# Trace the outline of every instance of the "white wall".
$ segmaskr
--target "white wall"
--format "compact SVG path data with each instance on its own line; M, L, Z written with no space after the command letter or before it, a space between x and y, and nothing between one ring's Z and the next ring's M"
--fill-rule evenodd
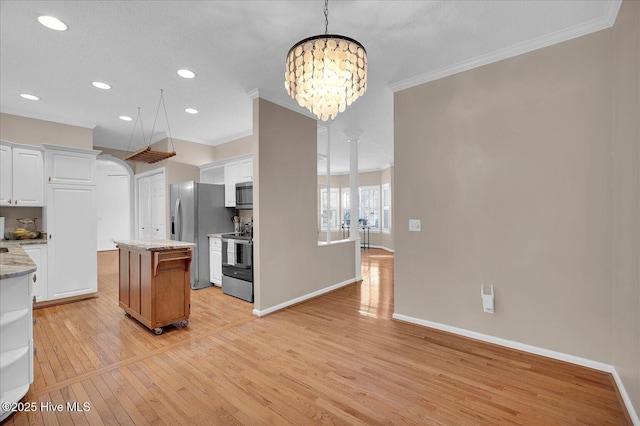
M97 250L100 251L117 249L112 239L128 239L132 237L131 229L132 208L131 204L132 196L132 175L130 170L118 160L112 160L99 158L97 162L96 189L97 211Z
M318 248L316 219L317 209L317 180L316 167L317 125L315 120L262 99L254 99L254 134L259 135L253 150L254 166L254 228L255 290L256 294L255 313L267 312L297 299L323 291L332 286L355 281L355 247L353 241Z

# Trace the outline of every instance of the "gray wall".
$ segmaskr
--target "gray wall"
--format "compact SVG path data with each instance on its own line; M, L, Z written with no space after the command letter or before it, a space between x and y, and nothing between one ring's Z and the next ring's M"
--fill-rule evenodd
M638 250L638 40L638 2L624 2L616 27L395 93L394 99L395 157L394 225L395 233L395 313L489 335L617 366L636 408L640 409L638 386L639 343ZM496 313L492 315L481 312L480 283L496 286ZM408 219L422 219L422 232L408 232Z
M316 205L317 183L316 167L317 121L259 98L254 101L254 134L259 135L253 150L254 166L254 245L256 264L255 272L256 310L263 311L289 301L346 281L355 281L355 247L353 241L322 247L317 246Z

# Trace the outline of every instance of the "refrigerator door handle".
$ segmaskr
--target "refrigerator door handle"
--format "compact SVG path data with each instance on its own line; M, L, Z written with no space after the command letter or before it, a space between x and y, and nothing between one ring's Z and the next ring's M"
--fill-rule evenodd
M177 224L176 239L176 240L181 241L182 239L182 221L180 207L180 198L177 198L176 200L174 212Z

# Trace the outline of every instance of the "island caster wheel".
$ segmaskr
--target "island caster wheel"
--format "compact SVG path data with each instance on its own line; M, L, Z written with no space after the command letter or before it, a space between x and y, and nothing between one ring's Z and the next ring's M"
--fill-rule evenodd
M131 318L131 315L127 312L125 312L125 317L130 318Z
M188 320L183 320L179 322L180 327L184 327L188 326L189 322Z
M163 329L161 328L154 328L153 330L156 335L161 335L163 333Z

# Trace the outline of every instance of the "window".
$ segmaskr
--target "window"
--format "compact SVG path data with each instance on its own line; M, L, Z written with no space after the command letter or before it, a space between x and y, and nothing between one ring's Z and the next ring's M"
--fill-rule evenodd
M327 189L322 187L321 191L321 207L320 211L321 225L321 230L326 231L327 229L327 225L329 222L332 230L338 230L338 188L331 188L330 193L330 212L329 209L327 195Z
M380 224L379 218L380 212L380 187L378 186L359 187L360 198L359 226L367 225L374 230L380 230Z
M389 233L391 229L391 213L390 206L391 202L390 185L386 183L382 185L382 232Z
M367 186L365 187L359 187L360 207L358 217L358 226L368 225L373 230L380 230L380 186ZM348 188L342 188L342 223L346 226L351 226L350 191Z
M343 188L342 191L342 204L341 202L342 209L342 213L341 217L342 225L346 227L350 227L350 221L351 223L350 216L350 190Z

